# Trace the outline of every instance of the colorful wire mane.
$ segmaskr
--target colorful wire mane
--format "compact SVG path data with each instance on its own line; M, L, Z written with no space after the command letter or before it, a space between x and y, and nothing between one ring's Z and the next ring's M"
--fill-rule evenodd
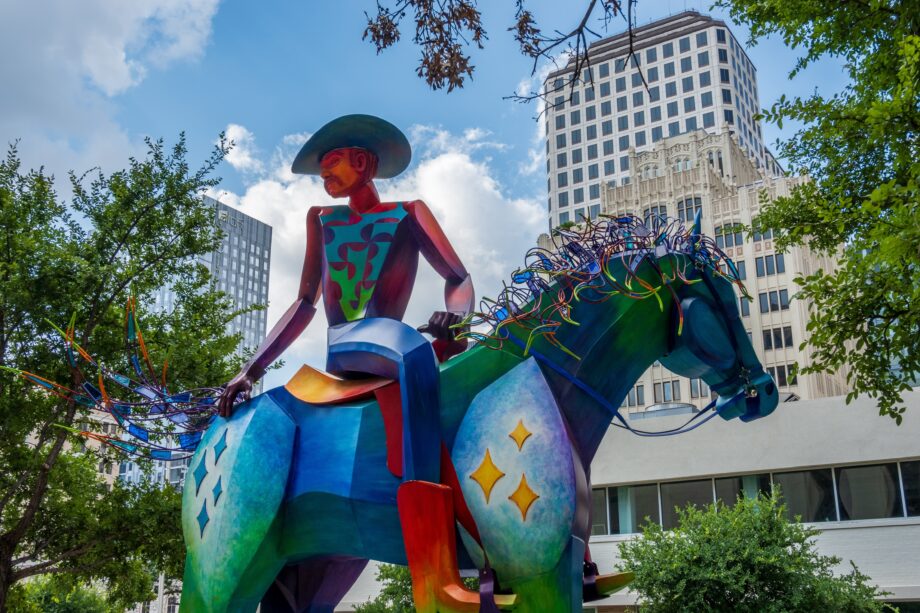
M699 219L689 231L679 220L653 215L646 221L631 215L616 217L602 215L597 221L585 219L583 224L569 228L558 228L552 233L552 248L535 247L526 253L524 267L515 271L496 299L484 298L480 304L480 310L470 315L461 325L470 327L457 335L461 338L468 338L493 348L501 348L513 328L518 337L525 338L525 355L536 339L541 338L577 359L556 337L556 332L564 323L579 325L571 317L573 302L602 302L616 295L641 300L655 297L663 310L662 291L675 292L670 283L678 279L685 283L695 283L701 280L688 278L688 267L704 267L736 284L745 298L750 298L733 263L712 239L699 233ZM652 284L636 274L640 263L647 260L660 276L660 283ZM669 276L657 262L672 257L672 272ZM620 262L625 273L619 279L614 272ZM683 317L678 300L679 334L682 329Z
M66 426L58 426L85 438L92 439L133 456L162 460L180 460L191 456L216 413L216 400L222 388L200 388L172 394L166 389L167 359L158 373L151 360L137 319L136 302L132 297L126 306L125 319L125 344L132 376L122 375L95 359L75 341L75 315L65 331L51 324L61 336L66 360L80 382L75 390L32 373L14 369L8 369L52 394L71 400L94 411L110 415L121 429L123 436L113 436ZM119 391L117 396L109 393L108 384L113 384ZM86 376L84 369L96 370L96 377Z

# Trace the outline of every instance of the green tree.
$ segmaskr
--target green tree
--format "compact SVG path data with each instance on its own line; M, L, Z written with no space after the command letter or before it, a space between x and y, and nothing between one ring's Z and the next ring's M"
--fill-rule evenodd
M839 577L831 572L841 559L818 554L813 539L820 531L787 520L778 492L755 499L741 499L732 507L711 505L703 510L690 506L679 511L679 527L668 532L655 523L647 523L640 537L619 545L625 570L635 572L635 579L629 588L639 593L642 611L657 612L696 611L777 612L846 611L879 611L886 608L875 599L882 594L853 566L852 571Z
M840 93L791 98L781 97L763 116L781 127L784 122L798 122L803 126L778 149L797 173L807 173L812 180L784 198L778 198L763 209L758 223L776 232L778 249L799 245L834 256L843 248L838 271L819 270L795 281L802 287L797 296L812 302L807 343L813 349L812 360L800 372L846 371L851 391L846 400L863 393L877 400L881 414L892 415L900 423L904 409L901 395L920 374L920 219L920 53L920 1L911 0L841 2L837 0L720 0L717 5L730 9L732 18L750 27L753 40L776 33L801 55L790 77L825 55L842 58L850 82Z
M381 587L381 591L375 598L355 607L356 613L412 613L415 609L412 597L412 589L411 576L408 567L399 565L381 564L378 568L376 578ZM478 578L465 578L463 581L467 588L477 590L479 586Z
M68 582L62 582L50 577L43 577L29 582L24 585L15 599L11 599L9 610L13 613L114 613L112 608L104 596L98 589L84 585L73 585Z
M0 366L22 369L75 388L82 383L78 372L63 358L60 341L50 323L65 324L76 314L77 342L102 363L128 371L123 335L124 305L134 295L142 306L158 288L171 284L179 294L174 312L144 318L150 354L160 363L169 355L168 388L183 389L225 382L240 366L232 354L240 339L226 334L226 324L233 315L228 299L213 290L206 270L196 259L219 245L214 210L201 199L202 192L218 182L210 175L228 150L223 139L199 169L188 168L184 135L170 149L161 141L149 141L145 159L131 159L127 169L110 174L70 175L74 195L69 207L60 201L53 189L53 179L40 171L22 172L14 145L0 167ZM112 607L127 605L150 596L154 572L180 577L184 555L180 525L180 498L174 490L150 484L107 487L97 479L96 465L120 459L104 451L83 450L81 441L56 425L75 426L92 418L83 407L70 400L41 392L9 371L0 370L0 612L15 585L38 575L49 575L79 583L104 583Z

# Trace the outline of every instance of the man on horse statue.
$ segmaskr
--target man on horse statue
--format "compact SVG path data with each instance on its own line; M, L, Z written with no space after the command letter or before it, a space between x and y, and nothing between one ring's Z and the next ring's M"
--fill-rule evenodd
M388 377L399 382L402 422L402 483L397 498L401 521L429 516L424 550L420 551L417 543L405 543L414 583L423 582L425 591L446 607L477 603L479 594L462 589L452 582L457 569L443 567L454 538L455 522L451 488L439 484L441 444L439 410L438 363L465 350L467 341L454 339L453 329L473 308L474 292L471 278L425 202L381 202L373 178L393 178L407 168L412 154L408 140L394 125L370 115L348 115L326 124L307 141L291 165L294 173L319 175L329 196L348 199L347 206L314 206L308 210L306 254L297 297L243 369L226 387L218 402L221 416L229 416L238 397L248 398L254 382L263 376L268 366L304 331L316 312L315 306L322 295L329 326L327 371L345 378ZM435 338L433 345L401 323L415 281L419 252L445 280L445 311L435 312L423 329ZM443 515L430 522L432 513Z

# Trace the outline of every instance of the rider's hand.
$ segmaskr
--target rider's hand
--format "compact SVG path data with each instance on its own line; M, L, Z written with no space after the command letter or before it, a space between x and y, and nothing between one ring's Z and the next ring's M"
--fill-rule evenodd
M253 378L245 372L242 372L229 382L221 394L218 400L218 412L221 417L229 417L232 413L237 396L241 393L247 401L250 397L253 384Z
M452 312L438 311L431 316L427 325L418 329L433 336L436 340L434 344L439 360L443 362L448 358L463 352L468 347L468 339L459 340L455 338L457 330L451 328L463 321L464 315Z

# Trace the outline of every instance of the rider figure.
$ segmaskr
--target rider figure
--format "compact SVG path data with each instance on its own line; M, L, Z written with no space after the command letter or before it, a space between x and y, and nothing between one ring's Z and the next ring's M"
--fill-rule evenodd
M379 375L399 380L403 415L403 480L398 497L400 518L423 517L435 508L449 508L433 540L453 538L454 522L449 489L438 484L440 477L440 439L437 355L443 360L466 349L466 341L454 340L452 326L461 322L473 307L474 293L471 278L428 207L422 201L382 203L372 179L395 177L407 167L412 153L407 139L394 125L369 115L350 115L331 121L312 136L299 152L291 168L294 173L320 175L327 193L334 198L348 198L348 206L317 206L308 210L306 254L297 299L276 324L244 369L228 384L219 401L220 415L229 417L238 394L248 397L253 384L310 323L321 293L330 329L327 370L340 375ZM435 349L420 335L401 323L415 280L419 252L445 280L446 310L433 313L425 330L435 337ZM458 593L455 584L445 591L456 571L431 562L432 556L442 561L446 543L432 541L429 554L415 561L406 543L413 580L421 577L433 598L445 605L476 600L478 593Z

